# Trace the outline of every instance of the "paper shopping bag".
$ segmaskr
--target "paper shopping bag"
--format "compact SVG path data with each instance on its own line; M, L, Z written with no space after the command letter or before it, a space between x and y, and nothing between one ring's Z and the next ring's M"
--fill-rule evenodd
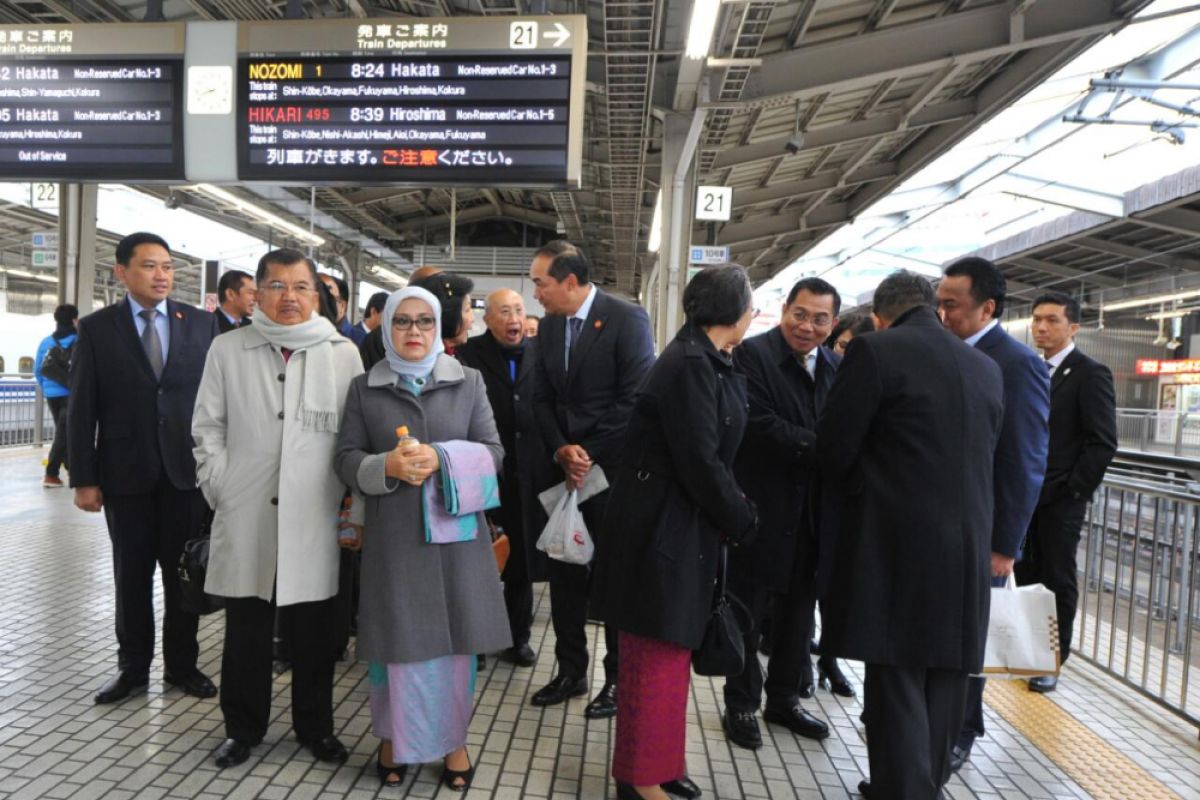
M991 588L991 606L983 672L985 676L1029 677L1047 675L1057 676L1060 667L1059 636L1054 593L1039 584L1017 587L1011 574L1006 586Z

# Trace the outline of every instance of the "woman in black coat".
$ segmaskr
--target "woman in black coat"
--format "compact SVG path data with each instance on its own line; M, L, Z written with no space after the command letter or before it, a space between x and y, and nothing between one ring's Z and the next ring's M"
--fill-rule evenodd
M731 465L743 434L747 412L744 379L734 373L729 351L743 338L752 317L750 285L743 269L732 264L707 268L691 280L684 293L685 325L661 355L640 392L627 430L622 464L615 477L596 562L594 614L621 631L617 726L613 771L620 798L665 798L664 790L687 797L697 797L700 791L685 775L685 724L692 651L700 646L713 603L720 542L738 543L755 525L755 511L734 480Z

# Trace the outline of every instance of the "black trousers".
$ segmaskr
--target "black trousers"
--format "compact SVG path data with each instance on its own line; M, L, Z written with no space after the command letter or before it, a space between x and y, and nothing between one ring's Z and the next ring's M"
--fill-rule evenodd
M1055 594L1057 619L1059 628L1061 661L1065 662L1069 656L1079 595L1078 582L1077 553L1087 506L1087 499L1076 500L1068 496L1040 506L1035 512L1026 541L1023 560L1016 565L1015 572L1018 585L1042 584Z
M504 578L504 599L514 648L530 642L533 611L533 586L527 577ZM515 553L511 553L510 559L519 556Z
M66 412L69 398L66 396L45 399L50 410L55 426L54 436L48 457L45 473L48 476L59 477L60 469L66 458L66 429L67 425Z
M866 725L872 796L892 800L932 800L941 796L941 789L950 777L949 757L962 716L969 675L964 671L901 667L866 663L864 683L864 718Z
M198 616L181 610L181 593L177 569L184 544L198 534L207 507L199 490L181 491L172 486L164 473L152 492L133 495L104 495L104 511L112 545L116 592L116 629L119 670L136 679L147 679L155 648L155 625L153 599L153 582L156 564L160 569L164 595L163 650L165 670L176 676L186 676L196 669Z
M767 590L752 575L752 570L730 569L728 591L749 607L755 625L744 636L746 657L743 673L726 679L724 690L726 709L739 712L755 712L761 707L764 687L768 705L789 708L797 701L800 684L812 682L810 643L814 625L815 591L815 559L811 541L807 541L796 552L792 577L787 591L780 593ZM770 618L770 653L765 679L757 656L765 621Z
M269 726L272 689L272 634L276 625L275 604L256 597L226 599L226 622L221 680L220 705L225 721L227 736L252 745L261 742ZM305 742L319 740L333 733L332 699L335 658L333 640L335 598L292 605L277 619L290 644L292 664L292 707L293 727L298 739Z
M555 651L559 674L576 678L587 677L589 660L586 629L591 573L590 567L564 563L550 558L548 568L551 602L551 618L556 637ZM600 530L609 495L606 491L584 503L581 507L586 525L594 538ZM605 625L605 636L607 651L604 661L606 682L616 683L618 671L618 632L614 627Z

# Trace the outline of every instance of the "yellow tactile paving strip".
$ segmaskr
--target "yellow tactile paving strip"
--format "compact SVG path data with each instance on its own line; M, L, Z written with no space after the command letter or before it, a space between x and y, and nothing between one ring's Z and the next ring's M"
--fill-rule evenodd
M1147 800L1160 798L1178 800L1179 796L1109 743L1101 738L1054 702L1042 695L1029 691L1023 680L988 680L985 697L988 704L1029 741L1054 762L1075 782L1097 800Z

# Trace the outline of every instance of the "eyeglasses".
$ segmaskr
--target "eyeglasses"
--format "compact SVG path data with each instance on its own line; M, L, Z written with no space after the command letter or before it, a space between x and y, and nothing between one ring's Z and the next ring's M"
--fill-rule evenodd
M409 330L415 325L419 331L428 331L433 329L438 321L432 316L425 315L415 318L404 315L398 315L393 318L392 323L394 329L401 330Z
M791 312L789 316L796 324L802 324L809 321L814 327L826 327L832 324L833 319L832 315L825 313L809 314L809 312L803 309L798 309Z
M303 282L289 285L279 281L271 281L259 287L259 291L282 295L290 291L298 295L307 294L313 291L312 285Z
M834 349L839 352L844 352L848 346L851 340L845 339L838 339L834 344Z

